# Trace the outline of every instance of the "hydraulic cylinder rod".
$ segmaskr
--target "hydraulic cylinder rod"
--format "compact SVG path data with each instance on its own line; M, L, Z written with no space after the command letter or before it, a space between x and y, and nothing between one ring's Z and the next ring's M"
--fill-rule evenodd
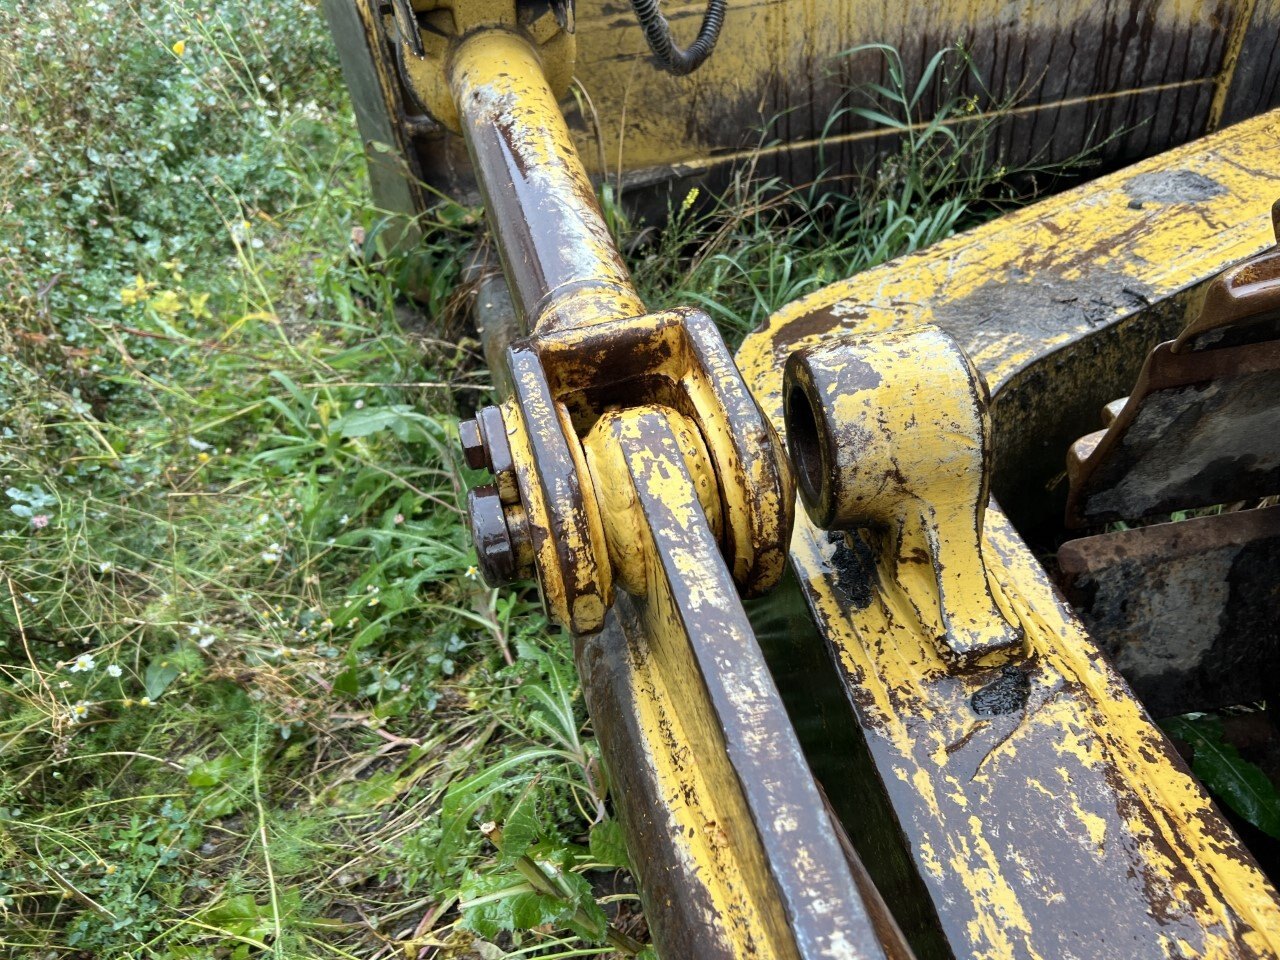
M522 327L527 332L561 329L638 316L646 312L616 247L535 50L522 36L498 29L481 31L463 40L451 58L448 74L462 129Z

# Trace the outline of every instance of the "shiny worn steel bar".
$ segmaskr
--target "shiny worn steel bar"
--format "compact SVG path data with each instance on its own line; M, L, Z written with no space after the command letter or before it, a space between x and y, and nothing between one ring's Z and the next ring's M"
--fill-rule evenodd
M485 30L463 40L451 58L448 75L469 152L514 301L526 331L561 329L642 315L646 312L622 261L534 49L523 37L501 30Z
M670 724L683 728L696 784L683 785L686 791L706 790L699 807L714 825L709 846L732 849L738 873L720 907L737 911L751 946L736 955L790 960L879 960L908 953L891 921L875 915L878 897L864 900L762 654L697 495L697 490L668 416L658 407L635 409L601 421L610 447L619 450L626 469L608 474L608 481L632 486L648 585L638 606L655 672L650 681L664 689ZM708 942L701 955L713 954Z

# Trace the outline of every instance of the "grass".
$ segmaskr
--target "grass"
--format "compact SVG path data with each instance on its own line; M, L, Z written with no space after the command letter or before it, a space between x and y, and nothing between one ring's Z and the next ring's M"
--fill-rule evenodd
M194 4L56 1L0 11L0 607L0 944L8 956L183 958L569 957L630 951L646 935L565 639L549 629L531 590L491 591L477 580L459 509L469 477L454 457L456 414L481 400L488 382L467 327L457 270L482 230L479 211L446 202L424 222L423 245L402 257L381 256L356 130L321 15L304 0ZM968 67L954 52L909 82L891 50L876 49L893 64L891 87L852 95L845 108L908 131L901 153L867 176L817 189L759 181L745 168L724 197L687 196L661 234L630 223L607 190L605 204L650 304L701 303L734 339L788 300L852 271L933 241L1017 199L1007 170L984 163L991 122L954 125L979 107L957 99L921 127L918 92ZM408 301L401 279L426 277L425 292Z

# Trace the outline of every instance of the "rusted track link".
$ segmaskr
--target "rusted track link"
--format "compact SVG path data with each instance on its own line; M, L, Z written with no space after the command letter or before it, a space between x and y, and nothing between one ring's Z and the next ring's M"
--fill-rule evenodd
M1280 506L1152 525L1069 541L1058 550L1058 580L1071 603L1154 716L1161 717L1274 698L1280 668Z

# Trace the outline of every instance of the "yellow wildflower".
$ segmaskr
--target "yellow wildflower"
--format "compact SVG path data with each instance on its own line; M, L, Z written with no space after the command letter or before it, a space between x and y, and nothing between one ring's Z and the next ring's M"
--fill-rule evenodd
M185 40L180 39L172 44L171 49L174 54L180 57L184 55L186 47Z
M197 320L210 317L211 315L206 305L210 297L209 293L192 294L188 296L188 309L192 317Z
M127 306L131 306L143 301L156 284L144 280L141 275L137 275L133 286L123 288L120 292L121 303Z
M166 317L173 317L182 310L182 303L179 295L176 291L166 289L161 291L149 301L149 305L158 313Z

